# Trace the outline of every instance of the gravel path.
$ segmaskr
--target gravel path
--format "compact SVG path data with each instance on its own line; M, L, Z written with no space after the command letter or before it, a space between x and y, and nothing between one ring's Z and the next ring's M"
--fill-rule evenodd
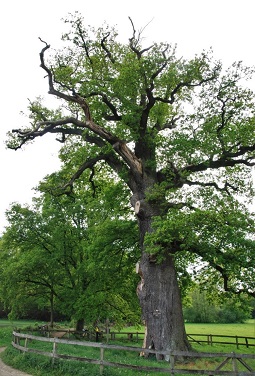
M28 374L20 371L16 369L10 367L4 364L0 357L0 376L32 376ZM4 351L5 348L4 347L0 347L0 352Z

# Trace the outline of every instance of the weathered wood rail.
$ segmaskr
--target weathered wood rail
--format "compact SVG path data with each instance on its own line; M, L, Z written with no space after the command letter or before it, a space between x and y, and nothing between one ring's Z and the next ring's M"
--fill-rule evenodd
M20 333L14 331L12 345L16 348L23 352L30 352L50 357L53 359L58 359L75 360L89 363L99 365L101 376L105 366L131 369L135 371L140 371L166 373L171 375L180 374L200 374L213 376L214 375L225 375L230 376L234 375L247 376L255 375L255 367L247 363L250 359L255 362L255 354L253 354L219 353L175 352L161 351L159 353L169 358L169 364L166 362L159 362L159 367L133 364L127 364L110 361L106 359L105 350L114 352L114 350L136 352L136 353L157 354L158 351L136 347L111 345L95 342L76 341L57 338L51 338L41 337ZM99 358L93 359L61 353L58 349L58 344L64 344L70 346L80 346L99 349ZM209 364L215 369L208 369L208 361L207 364L207 369L192 369L182 368L185 366L175 361L180 357L193 359L192 361L202 358L209 360L214 360ZM32 346L36 341L52 344L52 351L44 351ZM231 369L224 369L228 364ZM23 345L20 343L24 341Z

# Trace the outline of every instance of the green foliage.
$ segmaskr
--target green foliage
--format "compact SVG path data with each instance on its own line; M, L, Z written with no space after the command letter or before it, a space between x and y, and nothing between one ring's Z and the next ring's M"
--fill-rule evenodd
M148 252L157 256L159 261L165 254L166 250L175 255L180 281L185 287L185 278L188 283L187 288L192 285L191 278L215 292L215 285L221 294L227 287L229 293L241 292L253 295L254 287L252 265L255 261L254 257L255 244L253 239L254 229L254 216L242 205L237 201L227 199L223 202L216 197L211 196L211 200L207 204L208 208L192 210L182 209L177 205L167 216L155 218L152 232L146 236L146 244ZM186 275L185 270L190 270Z

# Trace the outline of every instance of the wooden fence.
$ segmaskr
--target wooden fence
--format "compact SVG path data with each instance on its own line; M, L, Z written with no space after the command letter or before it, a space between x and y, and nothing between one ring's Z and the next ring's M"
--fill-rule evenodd
M79 338L91 340L102 340L103 336L106 340L108 344L109 341L114 341L119 339L123 340L124 339L137 342L140 340L142 341L144 336L144 332L134 332L128 331L122 332L112 331L104 332L102 331L97 333L89 331L81 332L77 331L73 329L50 329L40 329L39 331L46 336L51 337L56 337L60 338L65 337L69 338L72 336ZM234 336L210 334L187 334L190 343L197 343L202 345L204 343L208 345L218 344L227 345L234 345L238 350L241 346L245 346L247 348L251 347L255 347L255 337L239 336ZM32 329L32 334L34 331L38 332L38 330Z
M240 346L244 346L247 348L251 347L255 347L255 337L238 336L234 336L205 334L187 334L190 343L191 342L201 344L205 343L209 345L217 344L228 345L235 345L238 350ZM129 340L133 340L137 341L143 337L145 333L137 332L113 332L115 331L109 333L110 340L114 340L125 337Z
M89 363L99 365L101 375L103 374L103 370L106 366L131 369L135 371L140 371L166 373L170 375L181 374L189 374L218 375L229 375L255 376L255 367L247 363L250 359L255 364L255 355L251 354L221 353L208 353L186 352L175 352L160 351L160 354L169 358L169 363L165 362L159 362L157 366L147 366L136 364L127 364L115 362L106 359L105 350L107 350L108 358L110 353L116 351L126 351L149 354L158 354L158 351L136 347L111 345L95 342L89 342L66 339L41 337L20 333L14 331L12 345L16 348L23 352L30 352L50 357L54 360L59 359L75 360ZM99 350L99 356L95 359L66 354L58 350L59 343L70 346L81 346L89 348L94 348ZM185 365L175 360L181 357L193 361L204 358L207 369L201 369L201 364L199 369L190 369L183 367ZM52 345L52 351L44 351L32 346L36 342L46 342ZM209 363L215 369L208 369ZM136 363L140 363L138 355ZM226 370L226 366L231 368ZM23 345L20 343L24 341Z
M209 345L217 344L228 345L235 345L238 350L240 346L244 346L247 348L251 347L255 347L255 338L253 337L239 336L235 336L204 334L187 334L189 341L190 342L194 342L200 344L205 343Z

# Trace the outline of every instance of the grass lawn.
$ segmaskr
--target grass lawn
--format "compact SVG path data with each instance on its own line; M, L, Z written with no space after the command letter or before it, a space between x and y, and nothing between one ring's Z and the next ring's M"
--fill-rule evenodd
M20 328L30 326L40 325L41 323L37 322L39 321L27 320L16 320L0 319L0 329L1 327L5 327Z
M205 323L197 324L192 324L186 323L185 325L187 334L218 334L234 336L240 336L255 337L255 320L249 320L244 323L232 324L209 324Z

